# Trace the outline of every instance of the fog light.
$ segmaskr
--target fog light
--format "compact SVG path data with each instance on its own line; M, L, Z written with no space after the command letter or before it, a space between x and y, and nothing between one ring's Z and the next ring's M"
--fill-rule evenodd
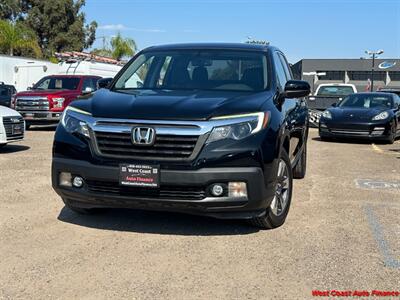
M247 197L247 186L245 182L229 182L228 191L229 191L228 193L229 197Z
M62 171L59 175L59 184L60 186L64 186L71 187L72 185L71 179L72 179L71 173L63 172Z
M212 186L211 191L212 195L216 197L222 196L224 192L224 190L223 186L219 184L216 184Z
M82 177L77 176L73 178L72 186L73 185L75 187L79 188L83 186L84 181Z

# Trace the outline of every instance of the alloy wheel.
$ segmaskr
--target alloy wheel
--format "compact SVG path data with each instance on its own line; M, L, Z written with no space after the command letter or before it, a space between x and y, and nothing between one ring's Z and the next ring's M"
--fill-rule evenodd
M290 187L289 172L288 167L284 160L280 159L278 167L277 182L276 184L275 195L270 205L271 210L274 215L279 216L284 212L289 200L289 191Z

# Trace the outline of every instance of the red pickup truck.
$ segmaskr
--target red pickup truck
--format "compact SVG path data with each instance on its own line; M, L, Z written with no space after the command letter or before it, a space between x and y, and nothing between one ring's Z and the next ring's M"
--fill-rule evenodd
M17 93L12 100L12 105L25 119L27 129L31 125L41 125L45 124L58 123L62 113L69 103L80 96L94 92L97 87L97 82L101 77L95 76L73 75L52 75L43 78L33 86L30 90Z

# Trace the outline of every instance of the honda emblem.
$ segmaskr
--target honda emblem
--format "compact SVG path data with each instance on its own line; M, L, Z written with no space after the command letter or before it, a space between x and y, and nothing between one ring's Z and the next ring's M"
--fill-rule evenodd
M134 145L138 145L149 146L154 144L155 138L155 132L154 128L148 127L134 127L132 131L132 142Z

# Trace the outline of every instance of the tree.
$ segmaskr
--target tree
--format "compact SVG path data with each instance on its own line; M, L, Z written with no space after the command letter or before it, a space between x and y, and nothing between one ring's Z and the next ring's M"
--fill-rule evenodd
M36 57L41 57L41 51L39 46L34 32L30 29L26 27L23 23L19 21L15 23L10 22L5 20L0 20L0 50L4 53L6 53L12 56L14 55L15 51L20 51L29 50L33 52Z
M137 47L135 41L132 39L128 38L124 38L122 37L120 32L118 32L116 36L111 39L112 55L113 58L119 60L124 57L127 56L133 56L136 51Z
M93 21L88 25L85 24L85 16L81 9L85 4L85 0L25 0L30 3L27 13L23 15L24 23L35 31L38 37L39 45L45 57L50 57L54 55L54 52L73 51L81 51L85 48L89 48L93 44L97 27L97 23Z
M95 49L91 52L94 54L113 58L119 60L121 60L123 57L132 56L134 55L137 49L136 44L134 40L130 38L126 38L122 37L121 33L119 31L116 36L112 38L111 37L110 46L106 46L105 39L103 42L103 47L99 49Z

